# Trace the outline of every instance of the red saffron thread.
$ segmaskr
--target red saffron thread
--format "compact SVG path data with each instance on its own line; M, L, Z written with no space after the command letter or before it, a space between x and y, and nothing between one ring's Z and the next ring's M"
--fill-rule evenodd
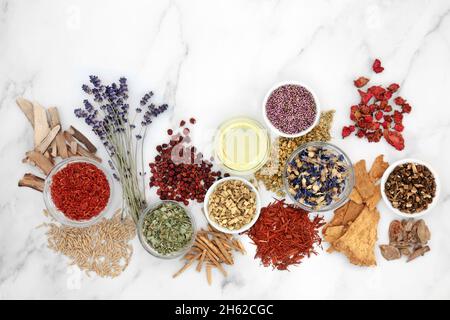
M79 221L82 220L89 220L99 214L107 205L110 195L110 187L107 179L104 173L94 165L89 163L78 162L69 164L63 168L53 176L51 187L51 196L55 205L64 215L70 219Z
M301 263L303 258L308 257L312 254L316 255L315 247L321 245L321 238L318 230L325 224L323 217L316 215L311 221L307 212L301 209L285 203L284 200L278 200L263 208L262 207L260 217L256 223L247 233L257 247L255 258L260 258L263 265L267 267L271 265L274 269L283 270L288 270L289 266Z

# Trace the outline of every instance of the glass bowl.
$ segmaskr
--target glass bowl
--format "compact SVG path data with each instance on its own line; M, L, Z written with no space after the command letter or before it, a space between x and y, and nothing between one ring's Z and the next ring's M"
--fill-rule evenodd
M260 215L261 209L261 201L260 196L256 187L247 180L239 177L226 177L228 178L223 178L215 182L208 190L205 197L204 206L204 212L208 223L216 229L224 233L231 234L239 234L248 230L255 224L258 219ZM256 210L254 215L251 221L247 224L236 230L231 230L224 227L220 225L211 219L209 215L209 211L208 206L210 197L216 188L221 184L230 180L235 180L243 182L246 186L250 188L251 191L255 193L256 197Z
M197 231L195 220L192 214L187 207L175 201L167 200L161 200L154 204L149 206L144 210L139 218L137 230L139 240L144 249L149 253L155 257L163 259L173 259L181 256L189 251L195 242ZM148 243L144 237L143 230L143 226L145 217L159 207L165 203L172 203L184 209L190 220L193 229L193 233L191 241L182 249L177 252L167 255L163 255L158 252Z
M297 205L303 209L310 212L320 212L331 211L343 205L349 198L349 196L354 187L355 180L354 175L354 171L352 163L346 153L336 146L332 144L318 141L319 142L312 142L304 144L294 151L288 159L285 166L283 173L283 179L285 191L288 195L291 200ZM348 175L345 181L345 185L343 190L339 196L338 200L333 201L328 205L317 208L300 202L295 199L293 195L289 192L289 188L288 173L287 171L289 163L295 159L299 153L309 147L316 147L330 149L338 155L343 157L343 161L348 165Z
M214 152L216 160L225 171L234 175L245 176L250 176L263 167L269 158L271 150L271 143L269 134L267 130L262 124L255 120L247 117L235 117L223 122L218 129L214 139ZM246 164L239 163L238 159L242 159L243 157L247 157L247 161L242 161ZM254 139L251 145L251 139Z
M109 212L114 194L114 183L111 174L98 162L86 157L72 157L63 160L54 166L45 181L43 195L46 207L52 217L63 225L74 227L88 227L96 223ZM95 166L104 173L110 188L110 195L107 203L104 209L97 215L88 220L74 220L67 217L56 206L53 201L51 194L51 185L55 174L68 165L74 163L88 163Z

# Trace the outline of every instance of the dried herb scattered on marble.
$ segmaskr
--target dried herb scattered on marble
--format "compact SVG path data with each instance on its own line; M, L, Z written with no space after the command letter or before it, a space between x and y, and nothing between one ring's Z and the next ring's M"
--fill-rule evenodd
M148 213L144 219L143 227L143 235L149 245L161 255L169 255L181 251L191 242L194 232L192 222L184 208L175 203L165 202Z

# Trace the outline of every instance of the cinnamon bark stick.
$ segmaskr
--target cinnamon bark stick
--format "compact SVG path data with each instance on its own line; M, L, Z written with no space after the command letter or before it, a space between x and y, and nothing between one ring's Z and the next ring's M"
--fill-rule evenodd
M64 131L64 135L65 139L70 146L72 142L73 142L77 143L77 152L79 155L91 158L99 162L102 162L101 158L98 157L94 154L90 152L85 148L81 145L76 142L75 138L67 131Z
M61 128L61 126L60 125L56 125L41 142L37 147L36 145L35 151L42 153L45 153L54 140Z
M56 154L60 156L64 159L68 158L67 146L66 145L64 137L62 131L60 131L57 135L55 139L55 141L57 152ZM56 126L61 124L58 111L56 107L52 107L48 109L48 110L50 118L50 123L52 127Z
M34 126L34 117L33 104L28 100L20 97L16 99L16 102L19 107L22 111L32 126L33 128Z
M39 152L35 151L30 151L25 154L28 158L28 159L35 163L37 167L38 167L47 175L48 175L53 167L52 163L49 159Z
M33 103L34 119L34 145L37 146L41 143L43 139L47 136L50 130L46 112L45 108L38 103Z
M42 178L34 175L30 173L27 173L19 180L18 185L20 187L28 187L38 191L43 192L45 180Z
M94 145L89 139L73 126L70 126L69 130L68 131L72 136L86 147L88 151L94 154L97 152L97 148Z

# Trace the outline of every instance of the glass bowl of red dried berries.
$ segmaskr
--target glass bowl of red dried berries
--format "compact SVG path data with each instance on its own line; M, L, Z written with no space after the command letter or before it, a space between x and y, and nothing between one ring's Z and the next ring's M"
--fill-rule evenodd
M320 108L318 99L315 93L305 84L295 81L286 81L277 84L270 89L263 100L263 117L266 124L276 135L289 138L294 138L302 136L310 132L318 123L320 119Z
M312 212L322 212L331 211L341 206L348 200L355 183L354 172L352 163L350 159L343 150L332 144L324 142L311 142L301 145L288 159L284 170L283 177L285 191L292 201L305 210Z
M87 227L96 223L109 212L113 196L113 180L111 175L101 164L94 160L84 157L73 157L64 160L55 165L45 181L43 196L46 207L51 216L64 225L75 227Z

